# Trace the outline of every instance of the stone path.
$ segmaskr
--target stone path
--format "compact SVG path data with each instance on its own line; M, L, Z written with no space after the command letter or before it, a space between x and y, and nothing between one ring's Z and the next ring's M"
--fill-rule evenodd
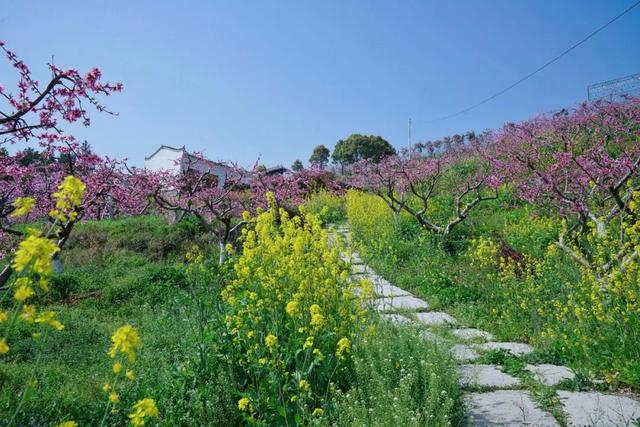
M423 339L443 345L448 345L453 358L461 364L458 369L460 385L469 392L464 396L467 412L466 421L469 426L584 426L611 427L640 425L640 402L628 397L596 392L575 392L556 390L562 416L559 421L548 411L542 408L532 398L529 392L525 390L522 379L503 372L500 366L479 363L482 355L492 351L501 350L507 351L518 357L525 357L535 350L527 344L514 342L496 342L492 334L478 329L457 327L458 321L447 313L429 310L430 305L425 301L390 283L378 275L360 259L357 253L342 253L343 261L351 264L353 279L368 279L374 286L375 299L373 308L381 313L381 318L400 326L411 325L422 328L418 335ZM549 387L555 387L563 381L574 379L574 374L568 367L545 364L535 365L527 364L525 368L532 380ZM349 226L339 226L334 231L350 243Z

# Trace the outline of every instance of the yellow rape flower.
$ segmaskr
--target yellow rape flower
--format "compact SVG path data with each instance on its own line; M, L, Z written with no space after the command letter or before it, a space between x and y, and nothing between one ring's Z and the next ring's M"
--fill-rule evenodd
M225 250L227 254L233 255L235 253L235 249L233 245L228 243L225 246Z
M86 186L77 178L71 175L64 177L62 182L58 187L58 191L53 193L53 196L56 201L56 208L62 210L68 210L80 206Z
M314 337L312 336L308 336L310 337L307 337L304 344L303 345L303 349L311 349L313 346L314 341Z
M58 247L52 240L40 237L36 235L30 235L20 243L16 251L12 266L17 272L21 272L31 264L33 271L41 275L51 275L53 270L52 256L59 251Z
M317 417L321 416L323 413L324 412L323 409L319 408L315 408L312 413L312 416Z
M132 424L137 427L145 424L145 418L150 417L159 418L159 412L154 400L150 398L146 398L138 401L134 406L134 411L128 415L129 419L130 419Z
M270 351L272 351L275 346L277 345L278 339L276 336L270 333L270 334L267 335L265 339L265 344Z
M311 325L318 329L322 327L325 323L325 319L323 315L321 314L313 314L311 318Z
M22 302L35 295L35 292L31 286L29 280L25 278L18 278L15 283L15 287L14 298L18 301Z
M110 402L114 404L118 402L119 400L119 395L117 393L113 392L109 395L109 398Z
M315 304L310 307L311 317L311 322L310 322L312 326L318 329L322 327L323 326L325 322L325 318L324 317L321 313L321 311L320 307L316 304Z
M242 397L238 402L237 407L238 405L239 410L243 411L247 411L251 412L252 410L252 404L250 399L246 397Z
M35 204L35 199L28 197L19 197L14 200L13 205L15 209L10 216L17 217L26 215L32 211Z
M55 319L56 313L53 311L46 311L41 313L39 316L35 318L35 323L39 323L48 325L57 330L60 331L64 329L64 325L59 321Z
M309 309L309 310L312 315L315 314L319 314L321 313L321 309L318 304L313 304Z
M119 353L125 354L130 362L133 363L136 357L136 350L140 349L142 345L139 335L136 329L130 325L126 325L117 329L111 338L112 342L112 346L108 353L113 358Z
M268 191L267 193L266 191L265 197L269 208L274 208L276 205L276 199L274 193L270 191Z
M318 358L318 359L322 361L325 357L320 349L317 348L313 350L312 354Z
M340 359L344 358L344 353L348 353L350 351L351 347L351 343L349 339L345 337L343 337L338 341L336 351L336 356Z
M303 379L299 381L299 389L303 391L304 392L308 391L310 388L310 383L307 381Z
M74 421L70 420L71 421L66 421L61 423L56 426L58 427L77 427L78 425L78 423Z
M10 349L6 342L6 340L7 339L3 338L1 339L0 340L0 354L6 354L9 350Z
M0 323L6 322L8 319L8 313L5 311L0 310Z
M299 312L299 304L297 301L293 300L294 301L289 301L286 306L286 313L290 316L292 317L296 316Z
M128 380L133 381L135 378L135 374L133 370L127 370L125 375Z
M107 383L105 383L104 385L103 383L102 390L105 392L107 392L111 390L111 385Z
M22 308L22 312L20 316L20 318L29 323L33 323L35 322L36 314L36 309L34 305L24 305Z
M122 370L122 364L119 362L115 362L117 363L114 363L112 368L115 375L119 374Z
M49 290L49 286L47 281L45 277L40 277L39 281L38 282L39 287L45 292L48 292Z

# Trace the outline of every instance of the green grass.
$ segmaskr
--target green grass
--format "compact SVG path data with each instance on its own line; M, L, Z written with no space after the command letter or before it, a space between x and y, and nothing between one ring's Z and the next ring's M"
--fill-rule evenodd
M346 218L346 210L344 198L330 193L325 190L321 190L311 194L305 204L306 210L319 216L322 222L326 224L343 222Z
M112 378L111 361L107 354L112 331L125 324L131 324L139 330L144 345L135 366L137 378L121 395L123 409L110 418L115 425L126 425L126 415L135 399L147 396L154 397L162 411L161 425L191 425L202 422L221 425L234 418L230 398L224 391L225 381L223 372L213 372L214 378L201 379L196 387L188 368L193 354L190 323L194 306L187 288L183 259L187 249L194 241L203 241L195 224L188 222L170 225L159 217L143 217L111 221L91 222L78 225L62 256L65 271L53 279L50 293L34 303L41 309L55 310L66 328L60 332L52 332L39 343L33 340L25 326L18 330L10 354L0 367L0 424L4 424L13 416L29 378L32 383L24 404L16 419L18 425L51 425L71 418L81 425L96 425L105 410L106 395L100 387ZM220 404L215 409L203 407L202 400Z
M400 327L385 322L378 325L376 336L368 340L355 357L355 365L353 374L354 384L352 388L338 398L338 415L334 425L346 426L407 427L460 425L463 418L463 406L461 402L461 392L458 386L455 365L446 349L442 348L418 338L418 332L412 328Z

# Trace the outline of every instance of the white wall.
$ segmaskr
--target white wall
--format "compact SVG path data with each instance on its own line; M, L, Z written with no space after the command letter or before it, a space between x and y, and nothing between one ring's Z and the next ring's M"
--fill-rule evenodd
M183 151L176 151L162 147L154 156L147 160L146 158L144 164L145 168L151 171L159 171L163 170L178 173L180 170L180 165L175 163L183 156Z
M211 173L217 176L218 180L218 187L223 187L225 183L228 172L229 174L229 169L220 165L217 165L212 168L211 169Z
M183 157L184 153L182 150L177 151L169 148L162 148L149 159L145 159L145 168L151 171L169 171L176 174L181 172L188 165L191 169L202 172L207 172L217 176L218 180L218 187L224 186L227 177L231 170L225 166L213 163L196 160L189 162L187 156Z

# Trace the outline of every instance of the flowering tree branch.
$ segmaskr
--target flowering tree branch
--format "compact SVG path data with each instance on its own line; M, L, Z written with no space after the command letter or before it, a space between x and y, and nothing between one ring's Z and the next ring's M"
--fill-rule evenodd
M408 212L427 230L443 236L449 235L454 228L466 219L471 210L483 202L498 197L495 189L499 183L492 174L491 164L485 160L483 152L484 146L476 138L468 145L449 145L447 149L437 152L433 149L424 154L420 151L406 151L399 155L387 156L378 164L366 161L356 164L351 182L354 187L377 194L392 210L396 218L401 209ZM437 197L453 197L451 206L454 216L444 223L438 225L429 212L431 201Z

